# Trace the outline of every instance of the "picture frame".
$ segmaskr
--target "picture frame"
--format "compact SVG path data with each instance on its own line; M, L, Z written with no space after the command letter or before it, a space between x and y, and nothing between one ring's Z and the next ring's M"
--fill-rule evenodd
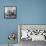
M26 40L37 41L46 41L46 24L18 24L18 42L22 42L20 41L24 40L28 41ZM25 33L25 31L26 31L26 32ZM39 36L38 37L38 35L39 35ZM25 37L26 37L26 38L25 39Z
M16 12L16 6L5 6L4 11L4 18L7 19L16 19L16 15L17 17Z

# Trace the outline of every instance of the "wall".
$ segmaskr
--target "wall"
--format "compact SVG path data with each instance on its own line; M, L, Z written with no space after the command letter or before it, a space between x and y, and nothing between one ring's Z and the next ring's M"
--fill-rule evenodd
M4 44L8 43L8 41L7 37L10 31L11 32L16 32L17 33L18 32L17 27L18 24L46 24L46 0L0 0L0 44ZM4 19L4 6L12 6L12 5L17 7L17 18L15 19ZM17 41L16 40L16 42L17 42Z

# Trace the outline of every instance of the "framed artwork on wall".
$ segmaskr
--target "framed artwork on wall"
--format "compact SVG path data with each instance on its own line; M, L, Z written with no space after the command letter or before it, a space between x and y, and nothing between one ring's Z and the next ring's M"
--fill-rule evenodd
M46 24L19 24L18 27L18 37L19 39L18 40L19 42L23 40L27 40L36 41L46 41Z
M5 6L4 13L4 18L9 19L16 19L16 6Z

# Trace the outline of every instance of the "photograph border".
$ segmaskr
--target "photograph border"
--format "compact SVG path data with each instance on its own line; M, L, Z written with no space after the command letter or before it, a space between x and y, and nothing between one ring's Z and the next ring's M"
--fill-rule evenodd
M17 17L17 7L15 6L4 6L4 19L16 19ZM5 7L16 7L16 16L14 17L9 18L5 16Z

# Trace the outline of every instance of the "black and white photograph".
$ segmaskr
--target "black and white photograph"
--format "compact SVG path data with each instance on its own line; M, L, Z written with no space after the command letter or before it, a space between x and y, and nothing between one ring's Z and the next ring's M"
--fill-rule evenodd
M16 6L6 6L4 12L5 10L4 17L4 18L9 19L16 19Z

